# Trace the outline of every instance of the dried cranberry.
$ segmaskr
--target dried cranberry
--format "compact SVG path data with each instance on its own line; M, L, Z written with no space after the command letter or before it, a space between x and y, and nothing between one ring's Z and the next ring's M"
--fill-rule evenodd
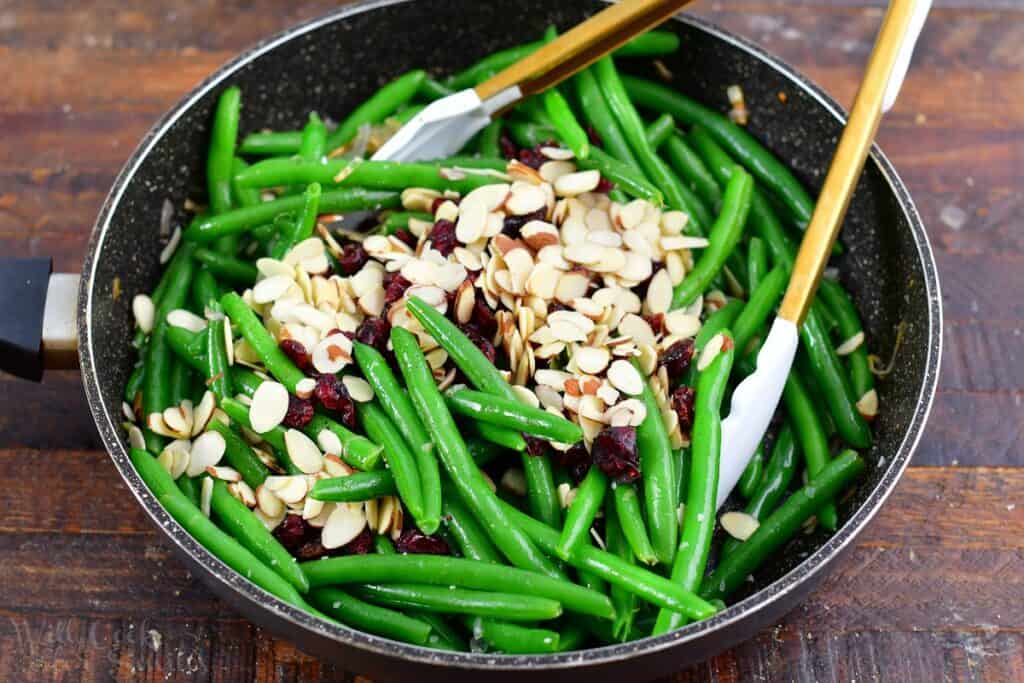
M588 139L590 143L598 147L603 147L603 142L601 136L593 126L589 124L587 124L585 129L587 134Z
M288 514L281 523L274 529L273 534L276 539L287 549L294 554L306 541L311 528L300 514Z
M527 434L522 434L526 444L526 453L531 456L538 457L547 454L550 448L549 442L543 439Z
M499 143L503 157L509 160L517 159L519 150L513 141L507 135L502 135L499 140Z
M495 317L495 313L484 300L483 296L477 296L475 299L474 308L471 317L471 323L482 334L491 339L497 330L497 322Z
M533 220L544 220L546 216L546 208L541 208L533 212L520 215L509 215L504 218L502 232L512 237L519 237L521 229L524 225Z
M344 555L360 555L369 554L373 548L373 535L368 527L364 527L363 531L346 545L342 546L341 550Z
M400 274L395 273L388 282L385 291L385 301L388 305L401 299L405 292L413 283Z
M492 364L496 361L497 351L491 341L484 337L474 325L464 325L461 328L464 333L483 353Z
M615 185L612 181L605 177L601 176L597 185L594 190L594 192L605 194L610 192L615 189Z
M448 200L442 196L441 197L437 197L432 200L430 208L430 212L432 215L436 214L441 205Z
M548 314L559 311L573 310L568 306L557 300L552 300L548 302Z
M296 429L301 429L308 425L314 415L314 409L313 402L308 399L304 399L290 394L288 408L285 416L283 422L286 426Z
M636 480L640 477L639 462L636 441L636 427L606 427L593 440L591 452L594 463L607 475L618 483L628 483Z
M295 557L302 561L307 561L319 559L329 555L330 551L323 546L320 539L313 539L302 544L294 553Z
M295 365L301 370L305 370L309 368L311 363L311 357L304 345L299 341L292 339L285 339L280 342L279 347L283 353L290 358Z
M567 468L571 479L578 484L585 476L591 465L591 456L582 441L576 443L568 450L564 452L560 452L556 451L556 463Z
M441 253L441 255L447 257L454 249L457 245L455 227L455 223L449 220L442 219L435 222L428 236L434 249Z
M418 241L415 235L413 235L408 229L401 229L394 232L393 235L411 248L415 249Z
M689 432L692 427L694 419L694 410L695 394L694 389L688 386L681 386L673 392L671 399L672 405L679 419L679 425L681 432L685 434Z
M695 351L694 343L693 339L684 339L675 343L664 352L661 357L659 363L666 368L670 380L679 378L686 372L690 365L694 355Z
M423 554L450 555L450 548L444 540L436 536L430 536L425 534L416 527L406 527L395 543L395 548L399 553L408 554Z
M372 347L382 354L386 354L391 325L387 320L381 317L366 318L358 327L356 333L356 340L362 343Z
M645 315L644 318L651 328L655 335L659 335L664 333L664 314L660 313Z
M336 375L325 373L317 376L316 388L313 393L322 406L336 415L344 425L352 429L356 429L356 421L354 404L341 380Z
M520 162L532 168L537 169L548 160L539 150L536 146L535 148L523 149L519 150L518 158Z
M338 257L338 262L341 272L346 275L352 275L360 271L369 259L369 256L361 244L354 242L346 244L343 248L342 252Z

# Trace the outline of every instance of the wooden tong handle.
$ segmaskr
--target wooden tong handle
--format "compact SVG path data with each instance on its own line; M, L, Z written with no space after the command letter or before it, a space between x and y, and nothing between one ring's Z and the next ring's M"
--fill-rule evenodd
M792 276L779 310L779 316L799 325L803 320L816 290L877 131L883 111L883 101L903 44L906 40L914 40L911 29L915 4L925 0L892 0L885 16L847 123L841 137L794 264Z
M475 88L480 100L486 100L506 89L518 85L524 96L539 92L568 78L636 36L656 26L674 14L692 0L624 0L608 7L518 62L508 67Z

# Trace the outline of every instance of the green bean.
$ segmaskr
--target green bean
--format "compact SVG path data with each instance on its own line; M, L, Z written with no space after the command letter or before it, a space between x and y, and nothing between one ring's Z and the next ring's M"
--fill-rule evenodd
M175 483L183 495L194 505L199 506L200 504L201 491L200 489L202 476L192 478L184 475L178 478Z
M510 522L480 471L473 461L435 384L429 368L414 336L402 328L396 327L391 330L391 340L413 402L418 409L434 442L441 460L463 499L503 553L516 566L531 569L552 576L560 576L561 572L535 548L522 531ZM418 300L413 298L407 303L411 311Z
M755 186L752 192L750 210L748 218L754 232L764 240L776 265L781 264L792 265L796 249L787 235L783 226L778 219L760 188ZM718 183L723 184L727 183L737 165L715 141L708 131L696 125L692 130L689 139L693 142L694 147L707 164Z
M711 575L705 578L700 593L707 599L724 599L742 585L764 560L798 532L805 522L865 471L865 463L854 451L848 450L839 455L813 480L792 495L777 509L763 520L755 532L732 553L721 562Z
M321 162L314 162L292 157L266 159L250 166L236 176L236 181L241 187L262 188L293 184L319 183L329 187L355 187L376 190L391 190L400 191L408 187L420 187L443 191L449 190L465 194L478 187L496 182L495 178L488 175L467 173L463 179L450 179L441 174L441 169L447 167L443 162L407 162L337 159Z
M838 330L844 341L848 340L863 332L863 327L856 308L849 296L839 284L834 281L823 279L819 287L820 299L832 312L837 322ZM848 368L850 372L851 385L855 395L858 399L874 389L874 378L871 372L866 346L863 342L848 356Z
M518 400L518 397L497 369L476 346L450 321L437 311L414 296L407 302L407 307L478 390L511 400ZM524 453L521 457L525 476L531 512L545 523L558 524L560 520L560 508L552 477L550 461L545 457L535 457Z
M576 443L584 437L579 426L562 417L525 404L518 400L467 389L459 389L445 393L447 406L456 413L475 419L561 443Z
M192 378L193 377L192 370L188 364L177 358L173 358L171 364L171 369L169 379L170 405L178 405L183 401L191 398Z
M616 484L613 488L614 503L623 533L629 543L635 557L646 564L651 565L656 564L658 560L648 536L641 511L638 494L634 485L630 484Z
M356 434L343 425L326 415L316 414L302 431L316 441L320 432L326 430L332 432L341 442L343 452L338 455L348 464L357 470L370 471L377 469L381 465L382 446L363 436Z
M396 494L398 491L393 474L386 470L368 472L356 472L347 476L317 480L309 494L312 499L335 502L361 502L374 499L383 496Z
M503 125L501 118L494 120L484 128L481 132L478 140L477 153L484 157L501 157L500 139Z
M737 169L730 178L725 191L721 210L709 234L709 244L703 251L695 266L675 288L673 295L672 309L686 307L698 296L706 290L740 239L750 206L750 198L753 185L752 178L741 169Z
M209 321L205 332L206 344L206 367L204 373L207 379L207 385L219 401L234 394L233 393L227 357L225 335L225 321L221 319Z
M656 556L661 563L670 564L675 556L678 528L675 470L671 445L661 414L661 410L646 378L640 398L646 409L646 416L636 431L637 445L640 456L640 468L644 475L644 500L651 543ZM645 376L635 358L634 366L641 377Z
M501 456L511 454L509 450L498 448L483 439L472 436L468 436L465 440L466 445L474 461L481 467Z
M284 353L256 315L236 292L229 292L222 297L220 302L225 313L233 324L237 326L242 335L261 359L269 372L293 394L296 386L305 376Z
M608 487L608 478L599 467L591 466L579 486L575 497L568 509L556 552L561 559L567 560L581 544L581 542L589 533L594 520L603 503Z
M651 30L637 36L617 49L614 54L618 57L630 57L661 56L674 53L679 49L680 40L678 35L670 31Z
M616 614L613 624L612 633L622 641L626 639L633 626L634 618L637 607L635 594L625 590L619 586L611 586L610 595ZM625 537L619 516L613 503L610 499L605 506L605 541L608 552L631 564L635 564L635 558L630 546Z
M441 514L441 485L438 461L428 434L406 393L395 377L385 358L372 347L356 342L354 346L354 356L363 374L373 389L377 400L408 445L416 463L420 485L423 522L431 529L436 530Z
M224 90L218 99L213 121L207 155L206 176L210 210L215 214L224 213L232 208L231 178L238 127L241 98L241 90L236 86L231 86ZM218 241L216 246L218 253L231 254L237 249L237 238L225 237Z
M351 141L356 135L361 125L379 123L395 112L414 96L426 78L426 73L421 70L413 70L398 77L381 88L349 114L328 137L325 148L329 151L334 151Z
M526 148L536 147L555 140L557 134L553 127L530 121L525 121L511 118L505 120L505 126L514 142L521 147Z
M789 280L789 274L785 266L777 265L765 277L756 290L752 291L747 303L733 324L734 339L737 346L741 351L746 349L748 344L753 337L763 326L781 298Z
M467 621L467 626L473 633L475 637L485 641L498 650L507 654L557 653L559 646L559 633L548 629L532 628L480 617L469 617Z
M201 216L194 219L183 235L186 240L205 243L227 234L241 233L271 222L279 215L299 211L304 206L305 198L299 194L261 203L255 206L237 208L217 216ZM321 213L344 213L353 211L392 208L400 205L399 193L370 191L359 188L345 188L325 192L321 195L319 209Z
M653 149L657 149L663 144L674 134L675 128L675 123L673 118L668 114L663 114L645 128L645 132L648 140Z
M302 132L302 137L298 153L299 157L311 161L321 161L326 153L327 130L323 122L315 112L310 112L307 123Z
M504 173L507 168L508 161L503 158L500 151L496 155L486 156L475 156L457 155L436 160L429 162L448 168L487 169L497 171Z
M584 627L576 623L567 623L559 632L558 652L566 652L579 650L583 649L589 635Z
M232 195L235 207L251 207L259 205L262 201L259 191L251 188L245 188L239 187L235 179L239 173L243 172L248 166L245 161L235 156L232 166Z
M265 131L250 134L243 139L238 149L238 153L247 156L287 156L298 153L302 140L302 131L289 131L277 132Z
M673 132L663 146L663 152L669 164L676 172L697 194L708 208L715 210L720 206L722 199L721 189L718 183L700 157L684 140L681 136Z
M400 230L407 230L409 227L409 221L412 219L433 223L433 215L425 212L409 211L390 212L383 221L383 232L386 234L392 234Z
M466 559L424 554L390 555L373 554L358 556L343 556L305 562L301 566L312 586L358 583L413 583L487 591L506 592L543 597L560 602L565 609L602 618L610 619L614 616L611 604L607 597L588 590L563 579L554 578L532 571Z
M526 120L531 121L542 127L548 128L554 131L555 126L544 105L544 94L529 96L519 102L515 106L514 111ZM550 139L554 140L555 136Z
M455 492L451 491L451 495L444 496L442 505L443 519L448 530L454 538L456 544L464 557L478 561L499 564L503 564L502 556Z
M438 614L420 611L410 611L413 617L430 625L431 631L427 645L435 649L462 652L469 652L469 647L464 637L452 627L446 619Z
M140 359L133 368L126 383L123 396L124 400L130 404L134 402L144 382L145 368L143 361Z
M696 391L695 418L692 434L691 470L679 548L671 574L672 581L691 591L697 591L705 571L715 524L716 500L719 473L721 442L721 406L736 352L730 335L726 330L722 350L700 374ZM652 634L656 635L666 633L682 625L685 621L684 615L664 609L659 612Z
M403 502L421 529L428 534L433 534L440 522L439 518L426 520L423 502L423 491L415 457L396 427L376 402L367 403L357 403L357 414L364 431L375 441L381 444L384 449L386 463L394 478L395 485Z
M690 220L696 230L703 232L706 228L697 218L695 209L687 203L681 184L664 161L659 158L647 140L642 121L637 113L624 88L622 82L611 58L605 57L595 63L594 68L601 89L609 108L619 121L623 132L644 173L663 193L667 204L670 208L686 211L690 216Z
M717 610L707 602L673 582L650 571L624 561L616 556L588 545L581 545L567 561L572 567L588 571L605 579L609 584L620 586L655 605L682 612L694 620L704 619L714 614ZM520 511L507 503L503 503L502 507L512 521L522 528L545 553L554 554L558 544L560 535L558 531Z
M747 247L748 251L747 256L748 286L751 292L755 290L764 278L768 270L767 264L768 260L768 254L763 240L759 237L755 235L750 237Z
M408 584L373 584L353 585L351 591L357 596L376 604L405 609L414 609L451 614L466 614L497 618L510 621L530 621L553 619L562 613L560 602L547 598L513 593L470 590L458 588Z
M644 199L660 207L665 202L661 191L647 180L639 170L612 157L599 148L592 147L588 158L584 160L576 159L577 167L586 170L598 170L602 177L606 178L629 196Z
M310 591L309 599L319 608L345 625L370 633L421 646L427 645L431 630L430 624L396 611L370 604L336 588L326 587Z
M246 484L254 489L263 484L270 472L268 468L259 458L250 446L230 427L217 419L212 419L207 426L207 431L214 431L220 434L224 439L226 446L224 457L228 464L239 472Z
M707 128L715 140L739 160L759 181L772 190L791 212L798 224L805 226L809 222L815 203L790 170L776 158L742 127L732 122L728 118L665 86L635 77L625 76L621 79L628 94L640 107L671 114L676 120L689 125L701 125Z
M192 250L183 244L179 249L167 271L170 276L167 287L154 313L154 323L145 352L145 374L142 387L143 399L143 414L145 418L155 413L160 413L170 405L171 389L169 380L173 362L171 350L166 338L167 329L171 326L167 323L167 314L183 306L188 294L194 269L194 262L191 256Z
M237 285L244 286L252 286L256 281L258 274L255 265L231 255L224 254L210 249L200 248L195 250L194 257L215 275Z
M402 125L404 125L426 108L426 105L417 104L415 105L410 105L403 108L390 117L388 117L388 120L393 120Z
M305 604L295 587L279 576L233 538L221 530L181 493L168 473L148 452L131 448L130 456L137 472L166 511L194 538L212 554L252 583L285 601L301 607Z
M289 233L280 233L279 238L271 250L271 255L277 259L282 259L291 248L312 236L315 228L317 216L320 212L320 201L322 194L321 185L315 181L307 185L302 195L303 205L298 220L294 222L292 229Z
M202 267L195 270L191 290L192 300L198 311L203 311L210 306L215 307L219 306L219 300L222 295L220 287L210 269L206 267Z
M748 500L744 511L759 521L774 511L788 489L796 471L798 453L791 426L786 422L780 430L773 445L771 454L759 483ZM723 558L732 553L741 542L734 538L728 538L723 545L719 557Z
M377 553L383 555L396 555L397 551L394 547L394 545L388 537L383 535L377 535L374 539L374 546Z
M593 66L579 72L573 79L576 95L585 118L598 134L609 155L618 161L634 169L640 169L639 165L629 146L616 118L610 110L598 83Z
M742 474L738 483L738 488L741 496L745 499L749 500L753 495L760 482L763 475L764 460L763 451L763 442L758 444L758 446L754 454Z
M309 584L298 563L253 513L230 493L226 483L215 479L211 501L211 509L227 532L259 559L302 593L309 591Z
M274 449L277 459L288 474L297 475L305 474L292 462L288 454L284 438L286 430L280 425L259 436ZM240 426L253 431L249 417L249 410L246 406L231 398L227 398L220 402L220 407L229 417L233 422L237 422Z
M493 424L475 420L462 423L467 425L472 432L481 439L490 443L522 454L526 449L526 443L521 433Z
M830 459L827 438L812 401L806 388L796 372L790 372L784 387L783 400L795 430L804 458L809 479L813 480L819 472L825 468ZM821 508L818 514L818 521L827 529L831 531L837 529L837 516L834 505L830 503Z
M850 445L859 448L866 448L870 446L872 439L870 428L855 406L856 399L847 376L815 310L811 308L800 328L800 338L807 355L816 383L824 398L839 435Z
M427 77L421 82L417 91L417 95L427 100L432 101L445 97L454 93L454 91L443 84L431 78Z
M566 99L556 87L552 87L542 94L544 107L558 135L558 139L572 151L577 159L584 159L589 156L590 144L587 133L579 123Z

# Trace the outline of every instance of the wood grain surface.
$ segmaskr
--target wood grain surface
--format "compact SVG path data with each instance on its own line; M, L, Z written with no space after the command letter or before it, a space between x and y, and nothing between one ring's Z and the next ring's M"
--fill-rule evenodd
M937 1L899 104L884 121L879 140L911 189L936 248L946 313L943 370L932 418L913 465L886 507L825 584L783 622L741 646L674 677L678 681L1024 680L1024 351L1024 6L1017 0ZM248 624L186 574L122 486L95 433L76 374L64 371L34 386L0 374L0 681L76 680L275 681L351 680L358 676L321 663ZM81 262L90 226L114 176L142 134L165 109L234 53L271 33L329 10L337 3L318 0L294 3L179 1L46 3L0 0L0 62L4 79L0 106L0 254L54 256L58 269L75 270ZM885 4L877 0L702 2L694 10L779 54L849 104Z

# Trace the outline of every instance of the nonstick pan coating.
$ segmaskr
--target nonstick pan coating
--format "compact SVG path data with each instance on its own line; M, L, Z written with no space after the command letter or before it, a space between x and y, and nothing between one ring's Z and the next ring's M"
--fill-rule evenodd
M877 147L868 163L841 233L846 252L837 262L863 316L870 348L886 357L893 347L897 324L906 323L906 333L891 375L879 383L880 413L874 424L876 444L865 454L870 470L852 497L840 505L842 528L832 538L820 532L795 539L749 586L745 597L715 617L665 636L575 653L545 656L504 656L444 653L410 646L321 622L286 605L243 580L199 546L163 512L130 467L119 416L122 390L133 362L131 295L151 289L159 275L157 237L162 202L170 198L181 224L188 219L180 210L186 197L200 199L211 112L221 89L234 84L243 90L242 134L263 128L299 128L311 109L338 119L386 81L411 68L426 68L436 75L448 74L495 50L535 39L551 22L564 29L600 8L601 3L528 0L497 4L458 0L359 3L275 37L232 60L185 98L150 131L119 176L97 220L83 269L79 326L81 362L86 392L99 431L126 483L195 575L250 619L305 649L354 671L379 677L454 680L481 674L510 679L528 670L535 680L650 678L697 662L753 635L797 605L825 575L825 569L875 513L896 484L918 441L935 391L941 340L941 311L934 262L924 229L903 184ZM795 170L807 187L818 189L840 131L842 111L831 99L788 67L753 46L703 22L684 17L665 25L682 37L682 49L662 60L674 76L673 86L718 110L727 109L726 86L740 83L752 113L748 129ZM649 60L630 60L629 70L657 79ZM112 297L115 277L126 296Z

